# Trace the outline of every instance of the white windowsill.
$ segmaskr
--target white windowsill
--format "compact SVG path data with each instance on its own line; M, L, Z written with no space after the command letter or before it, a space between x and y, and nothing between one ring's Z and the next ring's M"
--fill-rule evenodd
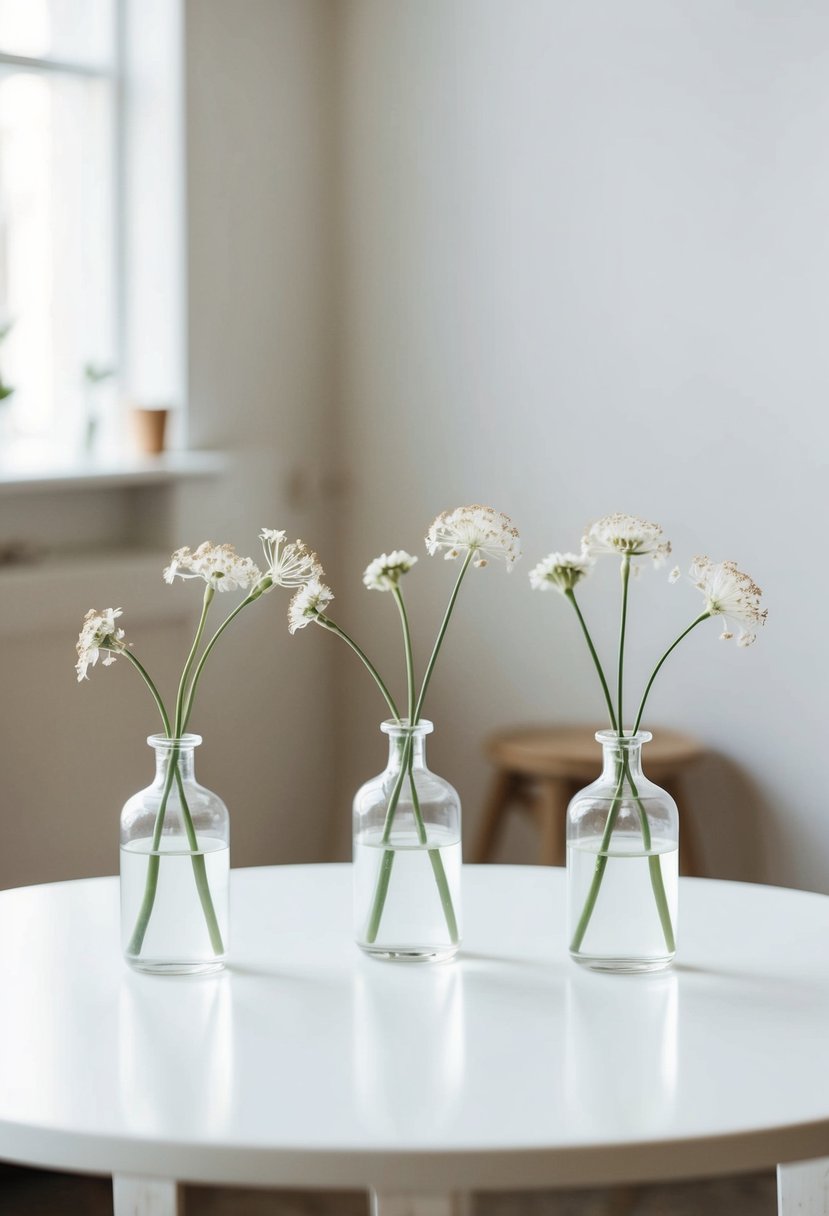
M71 463L47 463L5 466L0 462L0 496L24 492L66 491L162 484L183 480L218 476L225 471L227 464L225 453L210 451L181 451L168 451L158 456L82 460Z

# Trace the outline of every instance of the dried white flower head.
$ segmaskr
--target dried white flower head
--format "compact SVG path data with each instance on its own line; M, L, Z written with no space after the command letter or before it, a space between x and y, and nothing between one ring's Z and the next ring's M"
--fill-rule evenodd
M668 578L669 583L674 584L680 579L681 575L681 571L679 566L677 564L670 572Z
M761 590L748 575L740 571L732 560L714 563L706 556L696 556L689 571L691 579L704 596L706 611L713 616L723 617L724 629L720 639L731 640L735 634L727 626L733 622L738 626L737 646L750 646L756 639L756 629L765 625L767 610L760 608Z
M586 577L594 563L592 558L584 552L580 554L554 552L537 564L529 573L530 582L533 589L543 590L556 589L562 594L572 590L582 578Z
M101 651L105 652L101 665L108 666L115 662L116 654L125 652L127 645L124 641L124 630L115 625L116 618L122 615L122 610L109 608L100 612L91 608L86 614L76 647L78 656L76 667L78 681L88 678L87 673L88 667L96 664Z
M369 589L384 591L392 590L397 587L400 577L409 571L419 559L403 550L395 550L388 554L383 553L369 564L363 575L363 583Z
M631 557L648 555L652 557L655 566L660 566L671 551L671 542L661 540L662 530L659 525L645 521L638 517L622 514L614 514L602 518L591 525L582 540L582 548L591 558L605 553Z
M482 505L470 505L440 514L431 525L426 536L426 546L430 555L434 555L439 549L446 549L445 560L457 559L462 553L471 551L477 555L472 562L476 567L486 566L488 558L497 558L505 560L508 571L521 555L518 533L508 516Z
M260 584L261 591L266 591L275 586L298 588L312 581L319 581L324 572L317 556L300 540L284 545L286 534L283 530L262 529L260 534L267 565Z
M288 610L289 630L291 634L306 626L321 614L334 598L333 594L329 588L318 581L314 580L301 586L292 597Z
M162 573L166 582L172 584L176 576L185 579L202 579L215 590L224 591L246 588L261 578L260 572L251 559L237 554L233 546L229 544L214 545L210 542L204 542L193 552L186 546L173 553L170 564Z

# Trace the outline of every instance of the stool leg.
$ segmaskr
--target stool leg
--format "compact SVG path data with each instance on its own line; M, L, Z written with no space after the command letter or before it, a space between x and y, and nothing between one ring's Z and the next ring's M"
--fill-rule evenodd
M565 819L569 796L569 787L567 782L557 778L547 778L540 781L535 807L541 837L540 844L540 864L560 866L565 863Z
M678 805L680 816L680 874L684 876L700 876L702 872L699 865L693 830L688 812L683 813L683 799L682 788L677 778L661 780L662 786Z
M513 777L508 771L498 770L494 775L484 808L483 816L477 839L473 848L471 860L475 863L488 862L491 858L504 814L508 808L513 792Z

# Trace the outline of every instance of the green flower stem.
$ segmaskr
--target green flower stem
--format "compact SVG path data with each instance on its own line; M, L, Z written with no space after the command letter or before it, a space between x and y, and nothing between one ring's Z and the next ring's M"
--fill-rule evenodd
M168 801L173 780L177 782L183 823L190 848L194 877L214 953L221 954L224 948L207 878L205 860L199 849L197 836L185 795L179 768L180 748L174 747L170 754L167 773L153 833L151 854L148 860L145 890L135 927L128 946L128 953L137 957L140 953L153 908L157 891L160 862L159 850ZM206 586L201 616L194 640L180 680L176 703L176 739L180 739L186 685L204 630L208 610L214 595L213 587ZM172 738L169 719L155 684L135 656L125 651L127 656L145 680L159 708L167 737ZM194 690L192 685L188 702L188 717Z
M682 632L665 652L660 659L650 677L646 686L639 708L633 729L634 734L638 731L642 718L647 699L653 684L661 668L671 653L679 644L697 625L710 618L710 612L706 611L695 620Z
M624 729L623 700L623 673L629 581L630 577L630 556L626 553L623 557L621 567L622 594L619 643L617 696L617 721L616 730L620 737Z
M396 722L400 723L401 719L396 705L389 691L377 670L364 652L352 638L329 618L320 613L313 618L315 623L333 633L347 643L351 649L355 652L374 679L390 710L392 715Z
M178 749L173 749L169 763L159 808L155 822L150 855L148 861L144 895L133 932L127 947L127 953L136 957L140 954L154 904L157 889L160 860L158 852L168 800L177 766ZM175 767L173 761L175 755Z
M395 854L394 849L386 848L381 861L374 898L366 932L366 939L370 944L376 940L386 900ZM411 778L411 744L412 738L411 734L403 740L401 763L387 807L381 843L387 845L390 838L394 817L407 771ZM420 816L416 821L420 842L425 844L426 838L425 826Z
M403 623L409 681L410 726L419 722L425 696L459 591L463 579L474 555L474 550L469 549L452 592L427 668L416 706L412 711L413 671L411 667L411 643L402 595L397 587L395 596ZM383 844L389 840L405 774L408 773L413 799L413 810L421 844L426 842L426 834L412 772L413 743L411 734L407 741L400 773L388 805L382 838ZM454 945L458 940L457 922L445 869L439 849L429 849L428 851L451 941ZM370 943L376 940L386 900L393 861L393 850L386 850L381 865L367 931L367 939Z
M191 851L191 858L195 881L214 954L219 955L225 952L221 932L213 903L206 871L206 863L204 855L199 848L198 841L186 797L178 763L178 748L176 752L175 760L171 760L171 765L175 770L175 776L186 834Z
M624 781L626 776L638 810L644 850L649 854L651 846L651 834L646 812L631 774L628 755L623 752L620 759L616 760L617 783L598 853L594 873L581 915L570 945L571 952L578 952L592 916L607 865L609 848L621 804ZM656 905L668 951L674 953L675 942L659 855L649 855L648 860L650 877Z
M621 804L621 797L624 778L624 770L621 761L617 760L617 782L599 850L597 856L592 880L581 915L570 944L570 952L577 953L581 947L582 942L594 910L608 860L607 852Z
M229 614L216 631L205 648L195 669L186 700L181 730L181 734L186 733L193 706L197 686L207 659L223 632L242 610L257 599L259 595L249 595Z
M398 584L393 587L393 595L400 614L403 633L407 678L408 706L409 725L414 725L414 700L415 696L413 656L411 636L407 614L402 593Z
M651 836L646 812L631 773L627 753L624 757L624 767L632 794L636 802L639 814L643 840L643 846L648 856L649 873L657 909L665 940L666 948L669 953L674 953L676 948L672 923L665 890L659 854L651 854Z
M168 738L172 736L169 718L161 697L155 684L142 664L130 650L125 648L116 652L122 655L135 667L144 680L155 702L161 717L165 734Z
M455 584L439 631L429 660L421 689L413 716L414 723L417 723L420 719L427 691L438 655L453 611L460 587L476 550L470 548L467 553Z
M590 634L572 588L564 592L565 596L571 603L576 613L597 672L605 699L612 729L618 734L618 726L608 685L597 653Z
M203 634L210 605L215 594L214 588L207 583L204 593L202 611L192 646L182 672L176 699L175 720L175 737L180 739L182 732L183 710L185 694L187 683Z

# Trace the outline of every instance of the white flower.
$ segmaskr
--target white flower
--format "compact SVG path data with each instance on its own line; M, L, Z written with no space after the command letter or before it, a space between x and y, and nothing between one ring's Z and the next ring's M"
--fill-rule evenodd
M115 662L116 653L124 653L127 644L123 642L124 630L115 625L116 618L122 615L122 610L109 608L100 612L91 608L86 614L76 647L78 656L76 671L79 682L86 678L88 667L97 663L100 651L106 651L101 664L107 666Z
M400 577L409 571L419 558L401 550L395 550L388 554L384 553L372 561L366 569L363 575L363 583L369 589L384 591L392 590L398 585Z
M706 611L713 616L723 617L724 629L720 639L729 641L734 635L727 625L733 621L739 628L737 646L749 646L756 640L756 629L764 625L768 611L760 608L761 590L748 575L740 571L732 560L714 564L707 556L696 556L689 571L691 579L704 596Z
M508 570L520 556L519 534L507 516L485 506L471 505L440 514L429 528L426 539L426 546L430 555L434 555L439 549L446 549L445 559L450 560L459 557L464 550L478 554L473 563L476 567L486 566L488 557L504 558Z
M670 572L668 578L669 583L674 584L680 579L681 575L681 571L679 566L677 564Z
M660 566L671 550L670 542L661 540L662 530L659 525L647 522L638 517L621 514L614 514L602 518L590 526L582 540L583 550L591 557L604 554L626 555L630 557L651 555L655 566Z
M186 546L173 553L170 564L162 573L166 582L172 584L175 578L189 579L200 578L215 590L224 591L246 588L261 578L260 572L250 558L239 556L231 544L214 545L206 540L193 552Z
M298 588L312 581L319 581L324 572L317 556L300 540L284 545L286 534L283 530L262 529L260 536L265 554L267 567L262 578L261 590L265 591L275 586Z
M580 580L587 576L594 563L592 558L584 552L580 554L554 552L537 564L529 573L530 582L533 589L544 590L554 588L563 594L573 589Z
M298 589L291 600L288 611L289 629L291 634L306 626L323 612L334 597L330 589L317 580L305 584Z

